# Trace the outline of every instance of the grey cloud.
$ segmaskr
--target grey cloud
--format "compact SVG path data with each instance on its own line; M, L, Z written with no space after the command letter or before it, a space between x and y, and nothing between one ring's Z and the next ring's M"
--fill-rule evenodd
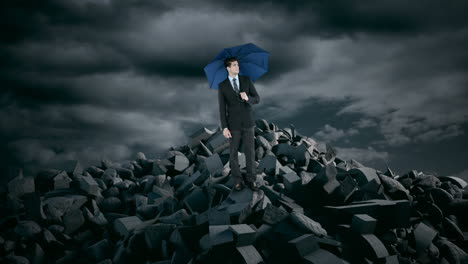
M252 6L253 1L212 1L213 4L228 9L243 10L247 9L269 10L273 9L285 12L293 21L297 21L294 34L299 35L308 34L327 38L345 35L352 36L357 33L365 32L375 34L383 34L404 35L425 32L449 31L467 27L468 19L464 12L468 7L468 3L462 0L452 1L449 5L436 0L431 0L422 2L398 0L372 1L350 1L346 0L334 1L309 1L305 0L287 1L255 1L256 6Z
M360 128L374 127L378 125L375 121L375 120L367 118L362 118L353 124L357 127Z
M318 131L314 135L322 140L327 141L335 141L341 138L345 137L349 137L354 135L359 134L359 131L353 128L347 129L349 130L338 129L328 124L325 124L322 130Z
M368 139L375 146L385 147L452 139L465 135L460 125L468 120L468 96L466 71L468 67L466 1L456 1L439 6L432 0L421 3L402 1L342 1L334 2L312 1L210 1L121 1L50 1L38 3L10 1L1 5L0 20L6 32L0 38L1 125L2 153L32 161L54 160L69 157L97 157L98 149L116 150L118 159L138 149L152 150L174 144L184 138L182 129L190 125L219 123L214 90L209 90L202 68L223 48L251 41L270 52L270 70L255 84L263 103L257 107L257 118L286 119L301 115L302 107L312 99L322 103L333 102L346 102L346 106L329 118L339 119L348 114L360 114L362 119L348 126L332 123L349 130L327 126L318 134L332 141L352 136L356 128L362 136L368 130L377 128L383 139ZM388 158L384 152L355 147L342 151L370 161L372 156Z
M347 160L354 159L366 166L376 168L382 168L386 166L386 164L391 164L390 159L391 161L391 156L388 152L384 151L378 151L370 147L366 148L348 147L350 148L342 147L335 147L337 152L337 157Z

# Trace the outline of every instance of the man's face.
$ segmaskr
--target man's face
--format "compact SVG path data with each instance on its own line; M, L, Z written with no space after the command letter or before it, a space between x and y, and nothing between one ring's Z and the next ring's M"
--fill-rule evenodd
M237 75L239 72L239 68L238 61L233 61L232 63L231 61L231 65L230 67L226 67L229 74L232 75Z

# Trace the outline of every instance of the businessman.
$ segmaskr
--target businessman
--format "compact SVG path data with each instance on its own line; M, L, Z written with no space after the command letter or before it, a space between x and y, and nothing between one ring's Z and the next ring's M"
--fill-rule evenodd
M238 191L242 189L245 185L253 190L257 190L255 161L254 138L254 131L255 125L252 104L259 104L260 98L252 82L249 77L239 75L239 65L236 57L231 57L224 60L224 64L228 73L228 77L219 84L218 97L220 113L221 125L224 137L229 138L230 146L230 160L231 175L234 181L234 189ZM241 141L243 142L243 149L246 159L246 184L244 182L240 170L238 159L239 146Z

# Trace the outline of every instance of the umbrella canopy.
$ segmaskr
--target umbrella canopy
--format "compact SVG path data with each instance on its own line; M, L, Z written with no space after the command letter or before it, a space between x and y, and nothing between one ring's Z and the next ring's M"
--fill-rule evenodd
M226 79L228 75L226 68L224 65L224 60L229 57L236 57L239 64L239 75L247 76L253 81L255 81L268 71L268 59L269 53L253 44L253 42L241 45L223 49L209 64L204 67L205 73L209 82L210 88L214 89L218 89L219 83Z

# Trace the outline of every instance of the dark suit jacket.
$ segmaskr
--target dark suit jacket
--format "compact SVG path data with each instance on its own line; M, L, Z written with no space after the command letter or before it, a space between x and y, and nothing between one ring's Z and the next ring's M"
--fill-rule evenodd
M239 96L233 88L231 83L228 77L218 85L218 97L220 113L221 125L222 129L227 128L230 130L239 130L242 128L247 128L252 127L256 124L252 107L253 104L259 104L260 98L250 78L246 76L238 75L240 88L240 92L246 92L248 98L248 102L241 102Z

